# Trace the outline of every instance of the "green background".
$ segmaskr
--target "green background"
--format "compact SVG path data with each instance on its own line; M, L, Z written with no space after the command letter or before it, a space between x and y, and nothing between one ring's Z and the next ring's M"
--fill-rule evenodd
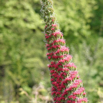
M47 66L49 63L46 56L47 51L45 45L45 40L43 32L44 32L44 23L42 18L42 14L40 11L41 5L39 0L0 0L0 103L52 103L50 77L49 70ZM88 103L103 103L103 0L54 0L53 4L54 4L55 13L61 32L63 32L65 40L67 45L70 49L70 53L73 57L73 62L77 65L80 76L84 84L85 89L87 93Z

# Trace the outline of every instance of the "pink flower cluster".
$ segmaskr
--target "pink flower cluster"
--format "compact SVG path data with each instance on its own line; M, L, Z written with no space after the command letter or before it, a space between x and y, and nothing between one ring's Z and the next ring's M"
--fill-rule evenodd
M52 37L56 39L58 38L56 37L58 37L62 38L63 36L63 34L59 31L57 31L49 35L47 34L45 34L45 37L48 42L50 41L50 37L51 39Z
M51 62L48 66L50 70L51 80L52 87L51 92L51 93L53 97L53 101L54 99L55 103L78 103L87 102L87 99L85 97L86 93L84 92L84 88L82 86L82 82L79 78L78 72L77 72L75 64L70 62L72 60L72 56L68 54L69 52L69 47L68 49L65 45L65 40L63 38L63 34L59 31L55 31L57 26L56 24L52 24L51 27L51 31L54 31L50 34L45 34L45 37L47 41L46 47L48 51L47 56L48 58ZM45 28L48 28L48 26L45 26ZM68 102L65 102L66 101Z
M88 99L87 101L87 98L79 98L81 99L76 98L79 100L75 101L76 97L71 95L70 98L75 99L73 100L68 100L67 103L83 103L81 102L86 103L87 103Z

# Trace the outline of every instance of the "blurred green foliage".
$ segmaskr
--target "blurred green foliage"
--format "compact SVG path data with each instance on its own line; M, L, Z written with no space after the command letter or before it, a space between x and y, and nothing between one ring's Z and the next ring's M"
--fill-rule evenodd
M48 61L46 57L45 39L43 34L44 24L40 11L41 7L39 0L0 0L0 103L44 103L52 101L50 93L50 88L51 88L49 71L47 67ZM89 103L102 103L103 101L103 63L103 0L65 0L59 0L54 2L55 15L59 24L61 30L64 34L64 38L66 39L67 45L70 49L70 52L73 56L73 60L77 66L81 79L83 80L84 86L86 90Z

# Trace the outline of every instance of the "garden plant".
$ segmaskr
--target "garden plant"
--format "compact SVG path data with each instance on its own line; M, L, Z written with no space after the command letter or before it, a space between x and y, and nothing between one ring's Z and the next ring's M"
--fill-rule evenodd
M88 99L87 101L85 90L83 86L82 80L80 78L77 69L76 65L72 62L72 57L69 53L69 49L66 45L65 40L63 38L63 33L59 30L59 26L56 20L54 13L53 4L52 0L42 0L41 2L42 6L41 13L42 11L44 21L45 23L45 30L44 30L46 41L46 47L48 51L47 56L47 57L50 62L50 65L49 63L48 67L50 71L51 79L52 88L51 89L51 93L53 97L54 102L57 103L87 103Z

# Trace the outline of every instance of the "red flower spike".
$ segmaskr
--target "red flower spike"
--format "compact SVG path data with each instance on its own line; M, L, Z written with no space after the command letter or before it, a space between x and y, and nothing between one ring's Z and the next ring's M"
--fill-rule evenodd
M79 78L78 72L77 72L75 64L70 62L72 60L72 56L68 54L70 49L65 46L65 40L63 39L63 35L61 31L57 29L58 25L56 23L55 18L53 14L52 1L50 0L42 0L42 10L44 17L45 25L46 23L45 30L45 37L47 42L46 47L48 51L47 56L48 58L51 62L48 66L50 70L51 80L52 87L51 91L53 96L54 103L85 103L83 102L87 103L87 98L84 98L86 94L83 87L82 86L82 82Z

